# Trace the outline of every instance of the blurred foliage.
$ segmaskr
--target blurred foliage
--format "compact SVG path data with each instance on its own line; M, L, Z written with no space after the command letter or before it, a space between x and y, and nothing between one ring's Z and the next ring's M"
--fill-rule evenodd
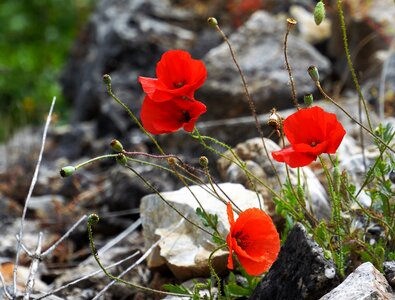
M61 90L58 79L78 31L84 23L96 0L0 0L0 7L0 104L0 141L8 138L17 127L28 124L42 123L48 110L53 96L57 96L56 112L63 118L67 115L67 106L61 94Z

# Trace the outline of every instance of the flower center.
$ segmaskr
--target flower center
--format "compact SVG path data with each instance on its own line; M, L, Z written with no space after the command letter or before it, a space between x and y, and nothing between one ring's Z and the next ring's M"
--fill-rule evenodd
M244 250L246 250L248 247L250 243L249 241L249 237L245 235L244 236L242 232L238 232L237 234L236 232L235 238L238 245Z
M191 119L191 117L188 111L184 110L182 110L181 113L182 113L182 117L181 122L184 123L188 123Z
M184 80L177 82L173 82L173 86L177 89L178 88L180 88L186 84L186 80Z
M313 147L318 146L316 145L320 144L320 140L314 140L310 142L309 143L311 147Z

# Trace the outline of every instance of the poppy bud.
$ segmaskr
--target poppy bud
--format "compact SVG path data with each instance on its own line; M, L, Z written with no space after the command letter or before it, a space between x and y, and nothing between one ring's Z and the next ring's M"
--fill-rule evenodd
M395 183L395 171L393 170L391 170L389 174L389 178L392 183Z
M126 156L122 153L120 153L116 156L116 160L120 165L125 166L127 164L127 160Z
M111 84L111 79L110 75L106 74L104 74L103 77L103 82L107 85Z
M113 139L110 144L112 149L117 152L123 152L124 150L123 146L118 140L114 139Z
M289 26L293 26L297 24L297 21L293 18L287 18L287 23Z
M214 27L218 26L218 22L216 18L213 17L209 17L207 20L208 24L213 27Z
M174 165L175 163L176 162L174 157L169 157L167 160L169 165Z
M60 175L63 177L68 177L72 175L75 171L76 170L75 167L71 166L65 166L67 167L63 167L60 171Z
M317 3L314 10L314 20L317 26L321 24L321 23L325 18L325 7L323 2L321 1Z
M205 156L201 156L199 159L199 163L203 168L204 166L204 168L208 166L209 161L207 157Z
M271 113L268 120L267 124L277 130L278 129L281 127L281 122L282 118L281 117L277 112L275 108L273 108L272 110L271 108Z
M90 214L88 218L88 221L90 225L93 225L98 223L100 219L98 215L96 214Z
M310 76L314 82L318 82L319 80L319 72L317 68L317 67L312 65L308 68L308 72Z
M308 94L310 95L305 95L304 98L304 102L306 107L311 107L313 103L314 99L313 101L313 97L312 94Z

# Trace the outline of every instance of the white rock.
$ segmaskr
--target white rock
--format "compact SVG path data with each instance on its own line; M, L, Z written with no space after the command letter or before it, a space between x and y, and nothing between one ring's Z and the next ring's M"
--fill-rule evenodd
M189 190L185 187L177 191L161 193L163 198L180 212L180 215L156 194L145 196L141 201L140 211L146 248L148 248L160 238L165 237L159 244L159 248L151 254L148 260L148 267L158 267L166 264L172 271L176 277L183 280L194 277L205 276L209 275L208 262L209 254L217 247L212 241L211 236L186 221L179 224L182 219L181 215L186 217L194 223L204 227L200 218L195 212L199 205L194 197L196 197L207 212L218 216L218 230L223 238L226 238L229 228L228 220L226 212L226 205L215 196L210 186L191 186ZM219 185L220 189L215 189L224 201L229 202L224 193L242 210L253 207L259 207L259 202L263 199L257 197L256 193L246 189L240 184L225 183ZM214 257L213 264L218 271L224 270L226 265L227 251L218 251ZM206 230L212 231L205 226Z
M352 273L337 287L327 294L323 296L320 300L376 300L381 299L390 300L395 299L395 296L392 292L392 290L384 276L369 262L368 262L361 265Z

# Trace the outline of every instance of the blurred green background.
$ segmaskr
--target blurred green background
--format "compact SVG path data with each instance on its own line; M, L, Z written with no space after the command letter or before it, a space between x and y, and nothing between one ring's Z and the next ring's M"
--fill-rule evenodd
M61 94L61 90L58 80L74 41L79 31L85 23L94 5L95 0L0 0L0 7L0 138L0 142L6 140L18 127L28 124L44 124L45 116L48 111L53 96L57 96L56 114L64 121L67 117L69 109Z

